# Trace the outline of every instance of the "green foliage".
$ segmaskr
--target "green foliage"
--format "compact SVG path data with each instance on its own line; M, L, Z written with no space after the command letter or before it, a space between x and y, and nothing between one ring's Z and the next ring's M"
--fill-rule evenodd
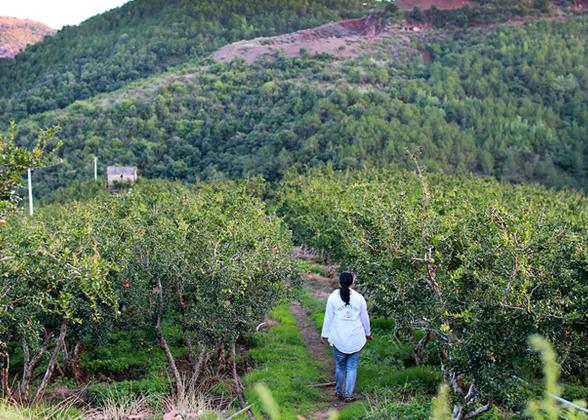
M569 406L565 407L556 401L555 397L559 397L561 388L558 382L560 368L558 364L556 355L550 343L542 337L538 335L533 335L528 339L534 350L541 353L543 363L544 381L544 399L537 401L529 401L526 413L526 417L538 420L545 420L550 419L555 420L563 418L568 419L585 419L587 415ZM445 383L440 388L438 397L434 400L430 419L443 420L452 418L449 407L448 391L448 387ZM586 401L576 401L576 404L581 407L586 405Z
M576 384L572 384L564 383L563 386L562 397L570 401L576 401L584 399L588 399L588 386Z
M469 5L456 9L441 9L434 6L424 11L416 7L412 10L406 13L406 17L410 20L419 22L426 21L431 22L433 26L440 28L447 27L466 27L483 24L490 24L515 19L525 18L530 16L535 17L552 14L552 10L548 0L535 0L531 2L527 0L482 0L471 6Z
M75 101L120 88L129 82L164 70L174 65L196 58L203 58L224 44L243 39L289 32L349 16L354 16L366 11L360 0L323 0L319 1L279 0L246 1L226 0L220 2L212 0L194 2L185 0L136 0L121 7L94 17L75 27L65 27L54 36L26 49L14 59L1 59L0 65L0 120L7 120L67 106Z
M67 346L68 337L78 340L82 337L91 337L104 327L108 325L118 304L118 296L110 275L117 269L116 261L123 252L116 240L104 236L109 227L105 208L96 207L94 212L79 204L74 204L54 212L39 211L34 221L12 218L5 227L8 240L1 243L0 286L3 298L0 304L0 347L8 354L13 352L8 343L17 342L24 356L22 381L19 385L19 396L22 401L28 400L31 376L34 369L43 359L44 354L51 348L51 355L43 381L35 397L37 404L55 368L58 354ZM9 396L11 392L5 386L4 392Z
M80 357L81 368L88 373L100 373L107 376L134 378L142 377L147 371L165 366L165 360L152 338L145 330L130 330L121 325L116 326L120 329L108 333L100 342L93 345L88 345Z
M90 178L93 154L102 162L138 165L142 176L185 180L239 178L259 174L273 183L286 172L330 162L338 169L395 166L408 167L405 150L422 149L421 163L431 172L483 174L514 183L535 182L559 188L585 189L588 184L588 152L583 141L588 119L588 104L583 94L588 88L588 57L586 53L588 17L581 17L493 29L437 33L433 39L414 38L415 46L431 55L432 63L424 64L418 51L397 47L406 54L393 62L384 54L377 61L362 59L335 60L327 57L286 59L246 67L243 63L199 65L194 63L58 111L41 114L19 123L19 138L34 138L39 127L60 124L65 142L62 150L63 164L36 174L36 192L42 195L75 179Z
M22 363L23 380L18 387L18 397L27 400L33 370L50 354L43 390L59 362L63 364L62 371L78 380L82 370L87 374L105 374L130 380L129 384L117 384L123 391L132 386L141 394L154 380L159 390L166 373L173 378L178 392L182 391L183 381L176 362L176 358L188 358L196 381L209 352L224 354L239 337L249 332L282 297L288 283L295 282L296 274L290 256L290 234L278 217L268 213L257 195L265 187L256 180L239 184L225 182L189 187L172 182L153 182L135 184L132 189L117 195L101 192L90 199L87 194L54 196L56 204L43 207L33 221L11 218L5 228L7 241L1 243L2 259L0 275L2 298L0 309L0 343L5 366L9 364L10 356ZM9 379L2 374L4 393L10 397ZM196 351L202 351L202 361L198 362Z
M61 144L55 139L56 129L39 130L36 144L32 150L27 150L16 145L15 140L16 126L14 122L11 122L7 136L0 133L0 219L3 222L6 216L15 210L16 204L20 201L20 197L16 194L16 190L22 180L22 175L30 169L45 165L53 155L48 148L53 148L53 153L57 147Z
M100 196L105 197L108 195L108 191L106 182L101 181L74 181L67 187L58 189L43 197L41 203L42 205L65 204L74 201L85 201L95 199Z
M281 213L293 229L295 240L319 250L324 250L345 269L356 271L360 277L358 285L373 301L375 314L391 317L399 330L423 329L432 333L432 346L438 353L447 381L457 374L474 387L477 399L498 401L508 407L520 407L524 402L519 382L505 378L505 373L524 375L537 364L527 354L525 337L535 331L550 337L564 357L563 369L568 375L585 370L588 358L586 313L588 309L586 278L588 258L583 244L587 242L588 202L583 195L548 191L535 187L502 186L488 179L436 176L421 178L414 174L392 171L367 171L343 173L317 170L303 176L291 176L280 187ZM403 382L402 372L381 379L394 384ZM367 367L363 370L370 381L381 373L375 368L371 376Z

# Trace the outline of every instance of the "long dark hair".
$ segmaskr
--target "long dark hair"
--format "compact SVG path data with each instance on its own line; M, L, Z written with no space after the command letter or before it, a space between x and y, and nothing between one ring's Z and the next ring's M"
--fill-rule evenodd
M350 302L350 287L353 283L354 277L353 273L349 272L342 272L339 277L340 288L339 290L341 299L348 305Z

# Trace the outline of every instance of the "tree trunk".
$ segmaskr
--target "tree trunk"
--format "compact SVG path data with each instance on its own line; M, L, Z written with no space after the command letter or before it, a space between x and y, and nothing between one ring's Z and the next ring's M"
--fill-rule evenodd
M190 361L192 368L192 375L191 382L195 385L200 375L202 367L205 363L205 358L208 348L205 344L200 344L198 354L194 350L194 346L191 338L188 334L184 334L185 340L188 350L188 357Z
M64 344L62 350L62 359L61 375L64 376L68 374L69 373L70 359L70 355L68 349L67 342L64 342ZM58 372L59 370L59 366L57 366Z
M225 370L227 363L225 353L225 344L222 342L220 342L218 348L218 354L217 367L216 374L219 375L224 368Z
M423 351L425 347L429 341L431 336L431 332L427 332L419 341L415 347L413 351L413 357L417 365L421 365L427 362L426 358L423 354Z
M235 384L237 394L242 408L245 409L248 405L244 397L243 388L239 377L237 372L236 357L236 345L234 340L231 344L231 355L230 353L231 360L231 366L232 374ZM248 411L249 418L253 420L256 418Z
M10 356L7 351L2 353L2 366L1 377L2 391L2 395L9 400L12 400L12 391L9 385Z
M183 400L185 393L185 388L180 374L168 344L161 330L161 320L163 315L164 309L163 292L161 280L159 277L157 280L159 299L159 308L155 327L159 343L165 354L169 367L172 371L176 384L176 393L179 400Z
M184 331L184 340L186 344L188 351L188 358L193 367L195 363L196 361L196 356L194 350L194 346L191 338L185 330Z
M55 347L52 352L45 374L39 387L36 393L33 402L38 405L42 399L55 368L57 363L57 358L64 344L67 330L67 322L64 318L61 323L60 332L56 342Z
M192 365L192 380L195 385L201 373L203 367L205 363L205 358L207 350L207 346L205 344L201 344L199 350L198 357L195 364Z
M80 368L80 356L82 348L82 344L80 340L76 341L70 362L71 364L70 369L71 367L71 374L73 375L75 382L79 384L81 375Z
M23 339L22 348L24 357L22 377L19 392L21 401L28 401L30 386L32 378L32 373L38 364L47 352L51 339L51 333L46 330L42 347L37 352L31 360L30 355L30 350L27 342Z
M474 407L481 402L475 397L475 385L471 383L466 391L460 383L459 377L454 373L448 370L443 361L441 364L441 370L445 380L450 386L452 388L453 392L460 400L454 404L452 412L452 420L464 420L476 417L488 411L492 408L492 404L488 403L477 408Z
M67 343L64 344L63 351L63 371L65 376L72 378L78 383L79 381L80 373L79 360L81 348L81 342L77 339L71 352L68 351L67 347Z

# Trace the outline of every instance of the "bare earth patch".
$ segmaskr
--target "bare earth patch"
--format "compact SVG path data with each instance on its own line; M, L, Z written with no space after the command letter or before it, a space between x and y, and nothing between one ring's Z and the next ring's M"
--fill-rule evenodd
M312 321L308 319L306 312L299 302L292 302L290 305L290 310L296 320L298 328L302 336L307 349L314 359L317 366L321 374L325 381L332 381L335 375L335 362L328 345L320 343L320 335ZM322 387L323 399L328 402L328 407L317 410L309 415L309 419L319 420L328 419L330 410L335 409L340 411L344 408L345 403L337 399L335 395L334 387Z
M263 57L270 57L279 52L291 57L301 56L305 52L310 56L325 53L340 57L351 57L358 56L361 52L363 41L369 41L376 38L385 31L385 26L379 14L371 14L366 17L332 23L313 28L273 37L264 37L238 42L224 46L212 54L212 59L219 62L230 62L236 59L243 59L247 64L251 64Z
M474 5L476 2L469 0L397 0L396 4L402 9L411 9L415 7L425 10L435 6L440 9L457 9L462 7L466 5Z

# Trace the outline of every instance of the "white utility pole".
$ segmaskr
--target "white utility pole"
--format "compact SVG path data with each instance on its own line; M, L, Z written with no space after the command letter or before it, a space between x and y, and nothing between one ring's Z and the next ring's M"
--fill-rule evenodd
M96 181L98 179L97 174L97 157L94 157L94 180Z
M34 211L33 208L33 202L32 183L32 173L31 168L28 168L28 184L29 204L29 212L31 219L33 216Z

